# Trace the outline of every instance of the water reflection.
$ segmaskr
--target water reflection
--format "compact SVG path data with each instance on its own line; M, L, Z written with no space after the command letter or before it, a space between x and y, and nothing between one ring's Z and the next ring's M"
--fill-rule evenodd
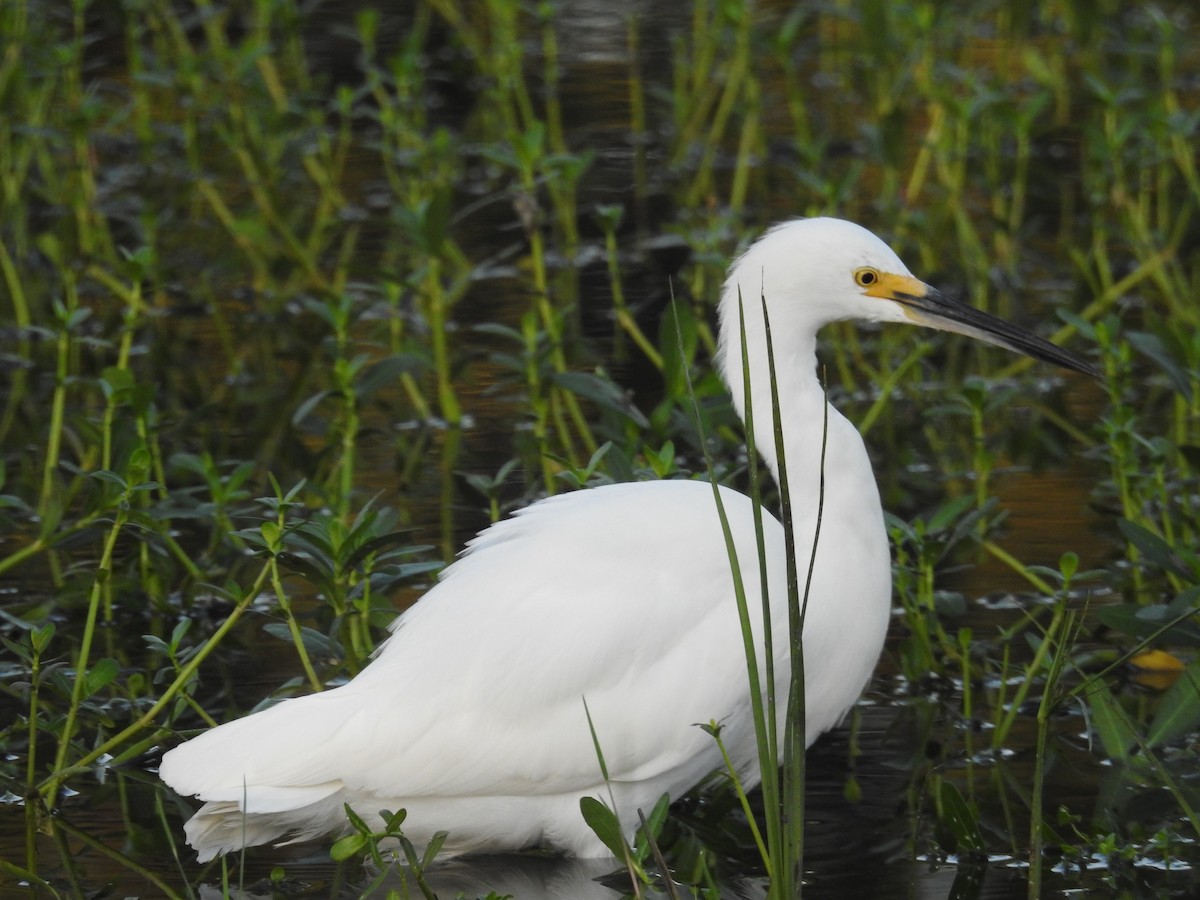
M507 856L503 857L478 857L437 863L424 873L427 886L440 897L486 897L489 893L521 900L616 900L622 893L601 882L613 875L615 862L611 860L575 860L537 856ZM411 872L399 868L378 875L345 892L346 896L385 897L392 891L402 897L421 897L421 892ZM201 887L200 896L206 900L215 900L227 896L244 900L278 896L271 887L247 889L226 894L219 883Z
M1027 895L1023 861L1014 854L972 864L944 854L938 847L933 818L923 799L931 779L950 778L986 810L1014 805L1029 783L1032 761L1027 756L946 763L941 747L959 728L935 697L888 697L886 671L875 683L851 723L824 736L810 749L806 814L805 896L813 900L860 900L955 897L1006 900ZM53 821L55 836L38 838L39 870L57 884L106 883L124 895L157 896L180 880L201 885L200 897L224 897L220 863L197 867L190 851L177 843L187 806L140 772L134 777L122 773L109 785L83 785L80 799ZM427 871L428 886L442 898L512 895L515 900L608 900L627 895L629 883L614 860L574 860L531 854L439 860ZM399 870L376 874L352 861L339 867L330 860L324 842L258 850L249 854L241 872L237 855L227 858L235 898L291 896L351 897L422 896L413 878ZM715 876L723 898L755 900L764 896L762 881L744 873L757 870L746 832L733 803L719 793L677 804L676 819L718 853ZM1085 750L1058 744L1064 759L1049 787L1048 803L1083 810L1103 774ZM19 835L19 808L12 806L0 834ZM0 858L21 859L20 846L0 841ZM1084 730L1084 723L1073 715L1062 733ZM852 782L862 796L855 802L846 798ZM1032 736L1021 732L1014 742L1026 747ZM276 867L284 873L280 883L270 880ZM1018 731L1034 724L1021 717ZM183 863L182 872L173 861L177 852Z

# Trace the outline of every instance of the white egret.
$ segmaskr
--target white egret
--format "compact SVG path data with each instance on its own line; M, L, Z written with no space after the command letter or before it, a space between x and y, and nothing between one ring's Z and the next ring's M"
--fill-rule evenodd
M676 799L722 764L713 739L695 724L717 719L731 758L748 784L759 780L745 664L727 552L709 483L675 480L605 486L545 499L482 532L422 599L399 617L377 656L352 682L325 692L295 698L204 733L164 755L159 775L176 791L205 801L185 830L201 861L242 846L345 830L344 803L375 825L377 810L406 808L405 834L419 846L439 830L448 830L447 852L504 852L540 844L583 857L608 854L579 814L580 797L612 798L628 832L664 792ZM1097 374L1091 366L1053 344L940 294L912 276L894 252L873 234L847 221L820 218L787 222L767 232L732 266L720 304L720 365L740 413L744 412L737 305L744 296L754 421L769 433L772 416L760 294L769 308L798 559L809 561L818 495L826 398L816 372L817 332L838 320L913 323L966 334L1071 369ZM890 557L878 491L863 442L852 424L829 408L823 511L804 634L807 732L809 742L841 720L873 672L888 626L891 588ZM783 526L765 516L774 633L787 634ZM725 488L722 495L741 560L757 559L750 498ZM604 785L584 707L585 698L612 782ZM778 696L787 695L787 657L776 641ZM760 612L758 577L746 579L750 608ZM779 475L771 441L758 444L772 475Z

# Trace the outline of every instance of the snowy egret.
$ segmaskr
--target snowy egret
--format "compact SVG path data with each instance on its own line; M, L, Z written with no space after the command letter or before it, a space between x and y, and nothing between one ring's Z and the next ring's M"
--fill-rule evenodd
M305 839L346 828L343 803L378 825L377 810L406 808L405 834L420 846L439 830L449 831L448 852L503 852L541 844L578 856L608 855L579 813L580 797L612 798L628 831L664 792L675 799L722 765L717 746L696 723L718 720L732 761L748 784L759 781L744 658L727 552L709 484L677 480L613 485L545 499L482 532L422 600L400 616L376 658L353 681L329 691L295 698L204 733L164 755L159 775L177 791L206 801L185 828L202 861L232 849L282 839ZM1070 369L1097 374L1090 365L1045 340L955 301L917 280L886 244L860 226L836 219L806 219L778 225L753 244L731 268L720 305L720 365L740 413L744 413L737 304L744 297L754 421L772 423L760 294L769 307L798 559L809 561L819 487L825 395L815 370L817 332L837 320L913 323L966 334ZM837 724L858 696L877 662L890 616L890 557L878 490L863 442L851 423L829 407L823 513L804 633L808 741ZM767 515L766 540L774 632L786 635L784 529ZM726 488L722 494L740 559L757 559L750 498ZM603 783L584 704L586 700L612 783ZM757 635L762 633L758 578L746 584ZM787 661L776 643L778 693L786 696ZM773 445L759 441L765 463L778 476Z

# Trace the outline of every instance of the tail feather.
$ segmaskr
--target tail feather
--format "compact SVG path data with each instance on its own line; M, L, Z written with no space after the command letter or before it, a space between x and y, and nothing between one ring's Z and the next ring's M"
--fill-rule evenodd
M178 793L215 801L239 801L247 790L264 789L264 803L280 802L272 798L277 790L296 798L294 805L308 804L340 787L337 777L345 758L345 747L354 743L353 731L369 718L356 703L346 701L355 695L339 689L297 698L207 731L167 752L162 759L158 775ZM305 796L308 790L320 796Z
M357 716L353 705L330 703L329 692L299 698L211 730L165 753L159 768L160 778L180 794L197 797L205 803L184 826L188 841L203 862L222 853L282 839L303 840L325 834L346 820L342 808L347 791L336 773L342 755L336 742L341 727ZM312 735L312 722L323 722L322 735Z
M282 844L312 839L328 833L330 824L342 810L340 793L304 807L270 812L245 812L237 801L219 801L205 803L184 825L187 841L197 852L199 862L205 862L221 854L239 850L244 847L276 842Z

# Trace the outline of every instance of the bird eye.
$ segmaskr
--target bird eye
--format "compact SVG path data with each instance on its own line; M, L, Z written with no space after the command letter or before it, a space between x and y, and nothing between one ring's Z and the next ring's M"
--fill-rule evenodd
M862 268L855 271L854 276L856 283L862 287L868 287L878 282L879 278L879 274L876 270L869 268Z

